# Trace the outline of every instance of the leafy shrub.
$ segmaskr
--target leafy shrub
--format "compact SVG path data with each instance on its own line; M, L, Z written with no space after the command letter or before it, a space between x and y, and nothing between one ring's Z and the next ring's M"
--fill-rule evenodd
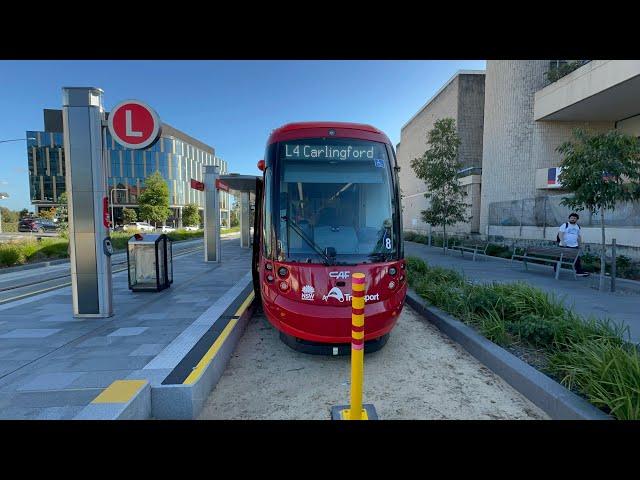
M23 257L27 262L31 261L35 259L42 246L42 242L32 241L27 241L20 244L20 249Z
M2 232L18 232L18 222L3 222L2 225Z
M509 247L501 245L493 244L489 244L487 247L486 254L490 256L496 256L504 258L511 258L511 251Z
M68 250L69 246L68 242L64 241L50 241L44 242L43 240L43 244L39 250L39 253L43 255L46 258L64 258L68 256Z
M567 387L578 391L587 397L591 403L603 409L619 419L640 419L640 355L636 346L600 340L594 340L583 342L572 342L569 348L555 353L550 357L550 369L561 378L561 382Z
M6 246L0 246L0 264L7 267L11 267L17 263L21 260L21 253L19 248L12 245Z
M488 339L502 346L509 346L518 343L526 347L532 347L547 360L545 369L569 388L584 395L589 401L620 419L640 419L640 353L635 345L629 342L629 328L605 319L584 318L563 306L562 299L524 283L500 284L474 284L466 281L458 272L437 267L430 267L423 261L413 256L406 259L409 283L418 294L437 307L473 326Z
M410 256L405 259L406 264L406 268L409 273L418 274L423 274L427 272L428 268L426 262L419 258Z
M481 334L493 342L501 346L509 346L513 341L509 334L505 323L501 318L499 313L494 310L490 310L480 315L472 315L470 318L470 323L476 327Z
M403 239L406 241L413 241L414 237L415 239L416 233L414 232L406 231L404 232L403 233Z
M522 317L519 321L506 323L507 329L511 334L515 335L522 341L536 347L541 347L551 345L555 340L559 330L565 325L562 321L555 321L533 314L529 314Z

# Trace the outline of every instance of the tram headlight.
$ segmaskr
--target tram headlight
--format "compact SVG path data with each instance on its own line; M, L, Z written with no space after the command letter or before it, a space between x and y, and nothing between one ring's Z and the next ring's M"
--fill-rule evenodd
M389 274L393 276L395 276L397 272L397 269L394 267L390 267L388 270Z
M270 271L273 270L273 265L269 263L266 263L265 266L266 269Z
M280 267L278 270L278 275L283 278L284 278L287 276L289 272L288 272L287 268L283 267Z
M285 291L287 291L289 287L289 286L286 281L281 281L279 284L279 286L280 290Z
M273 275L270 274L266 276L267 281L269 282L273 282L274 278Z
M390 281L388 285L389 289L394 289L396 285L397 284L393 281Z

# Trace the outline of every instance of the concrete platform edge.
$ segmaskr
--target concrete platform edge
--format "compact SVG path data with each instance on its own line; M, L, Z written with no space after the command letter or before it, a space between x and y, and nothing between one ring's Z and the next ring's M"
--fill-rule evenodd
M77 415L72 420L140 420L149 419L151 415L151 388L149 382L148 382L126 403L92 403L88 405Z
M151 390L151 411L153 419L180 419L185 420L196 419L200 413L210 392L214 389L223 373L232 354L246 327L255 309L257 299L256 298L242 314L231 332L220 349L195 383L190 385L181 384L177 385L154 385Z
M552 419L565 420L612 420L613 418L547 376L484 337L468 326L437 308L429 304L410 288L407 294L406 303L414 309L495 373L501 377L514 388L549 415Z

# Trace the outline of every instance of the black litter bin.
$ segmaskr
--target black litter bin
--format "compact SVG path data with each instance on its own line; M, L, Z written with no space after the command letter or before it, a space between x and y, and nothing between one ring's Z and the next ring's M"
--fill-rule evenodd
M128 278L129 288L133 291L160 291L170 286L173 281L172 242L165 234L145 234L137 233L128 240L127 249Z

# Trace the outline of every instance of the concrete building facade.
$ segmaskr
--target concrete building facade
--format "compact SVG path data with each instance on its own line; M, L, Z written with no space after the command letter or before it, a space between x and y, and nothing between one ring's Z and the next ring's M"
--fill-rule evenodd
M563 190L557 179L561 158L556 148L563 142L571 139L573 129L579 127L594 131L605 131L617 128L640 137L640 100L640 61L589 61L557 81L549 81L548 74L557 61L543 60L527 60L523 61L501 60L487 62L485 89L485 108L483 150L483 188L481 198L480 233L485 235L518 238L555 240L558 225L565 221L571 210L559 203L569 192ZM617 243L634 247L640 246L640 205L626 204L604 214L607 227L607 242L616 237ZM598 243L601 235L599 214L581 212L580 224L585 242Z
M399 173L403 208L403 224L407 230L425 231L429 226L422 221L421 211L428 207L428 201L424 196L426 189L424 181L416 177L410 165L413 159L422 156L427 149L427 134L439 118L453 118L456 122L457 131L461 141L459 149L459 159L463 167L460 177L460 183L466 186L467 196L465 200L470 206L466 212L471 218L471 222L454 225L451 231L467 232L478 232L480 223L480 200L484 107L484 71L459 71L401 128L401 140L397 147L397 157L401 169Z
M558 226L566 220L571 209L560 204L562 197L568 195L558 180L561 158L556 148L563 142L571 139L573 129L579 127L594 131L620 130L640 138L640 61L608 60L578 61L552 60L489 60L485 72L475 72L482 80L482 110L477 107L478 95L463 95L459 80L471 75L459 71L402 129L398 155L402 169L400 179L403 192L403 215L405 230L426 230L418 213L428 205L424 195L424 183L415 178L409 164L410 160L422 154L426 148L424 136L438 118L452 117L457 120L459 133L463 141L460 150L461 159L471 158L469 165L481 168L481 180L470 182L470 194L466 201L472 204L473 220L464 227L458 226L458 232L475 233L483 237L503 237L515 239L554 240ZM615 210L604 212L608 243L615 237L618 244L630 247L629 253L640 253L640 202L617 205ZM580 221L585 242L597 244L600 240L600 215L582 211ZM573 65L566 74L557 75L559 66ZM477 131L482 132L482 140L476 140ZM479 110L483 116L482 121L477 118Z

